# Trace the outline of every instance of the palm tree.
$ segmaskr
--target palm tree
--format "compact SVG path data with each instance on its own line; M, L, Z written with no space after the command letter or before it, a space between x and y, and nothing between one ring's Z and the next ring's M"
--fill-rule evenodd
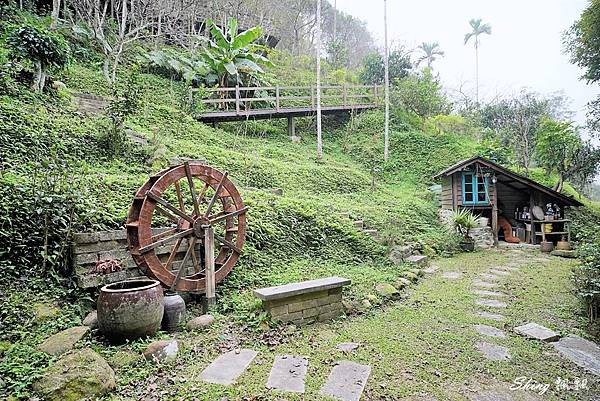
M417 48L423 52L423 53L417 61L417 67L424 61L428 62L427 63L427 67L431 69L433 62L435 62L438 56L442 57L446 54L441 49L437 42L429 43L424 42Z
M472 31L466 34L465 37L464 44L466 45L471 38L474 37L475 44L476 58L476 104L479 105L479 70L478 59L479 37L482 34L486 34L491 35L491 26L488 24L482 24L482 19L471 19L469 23L471 24Z

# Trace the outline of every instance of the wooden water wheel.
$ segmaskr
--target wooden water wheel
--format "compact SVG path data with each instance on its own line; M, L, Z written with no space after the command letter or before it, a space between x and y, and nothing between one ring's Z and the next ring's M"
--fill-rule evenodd
M246 231L246 208L238 191L227 175L200 162L187 162L166 169L151 177L137 192L130 207L126 226L130 252L137 265L145 274L158 280L165 286L173 290L206 293L207 274L211 274L214 266L214 282L220 282L229 274L242 252ZM209 276L209 288L212 281Z

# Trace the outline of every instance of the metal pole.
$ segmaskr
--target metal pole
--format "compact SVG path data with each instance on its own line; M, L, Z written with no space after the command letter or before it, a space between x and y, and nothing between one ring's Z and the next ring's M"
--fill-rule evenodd
M321 60L320 56L321 44L321 0L317 0L317 12L316 19L317 17L316 30L316 60L317 66L316 89L317 115L317 155L318 159L323 159L322 138L321 109Z
M214 231L212 226L205 226L204 229L205 242L204 240L205 252L205 270L206 292L206 307L207 311L211 309L216 305L215 284L215 274L214 251L215 246L214 243Z
M384 38L385 42L384 49L384 69L385 75L384 79L385 83L385 116L384 139L384 161L388 161L389 155L389 54L388 45L387 4L387 0L384 0Z

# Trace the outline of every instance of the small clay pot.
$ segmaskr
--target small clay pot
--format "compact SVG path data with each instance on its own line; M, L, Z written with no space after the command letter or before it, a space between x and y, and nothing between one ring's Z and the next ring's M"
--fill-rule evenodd
M549 253L553 251L554 249L554 244L551 242L547 241L545 242L541 242L541 251L545 253Z
M162 328L167 331L172 332L177 331L183 323L185 317L186 307L184 299L176 293L166 292L164 299L164 312L162 322Z

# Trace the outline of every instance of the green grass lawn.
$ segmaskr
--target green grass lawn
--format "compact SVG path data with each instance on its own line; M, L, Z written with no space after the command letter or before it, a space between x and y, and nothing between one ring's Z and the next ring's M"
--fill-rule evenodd
M537 258L531 253L490 251L483 253L467 254L435 261L439 271L422 279L420 283L403 294L403 299L392 301L363 315L328 324L319 324L303 328L280 327L264 333L246 330L238 325L232 325L229 316L219 316L218 323L203 333L182 333L178 336L185 347L177 363L158 368L151 363L139 362L117 369L120 383L117 391L106 399L124 400L136 395L159 393L162 399L214 399L320 400L319 391L336 360L347 359L371 365L373 369L367 385L365 399L380 400L394 400L421 392L430 394L441 400L464 400L470 392L505 383L511 383L518 377L526 376L542 383L554 383L557 377L570 380L577 378L588 380L588 390L575 393L549 390L542 399L563 400L590 400L600 389L598 380L558 355L550 345L524 339L512 332L513 327L531 321L544 325L565 335L569 333L584 335L585 321L580 317L577 301L572 292L569 275L572 262L556 258ZM486 321L474 315L476 295L470 292L472 279L489 268L510 262L522 263L521 270L502 280L498 290L507 293L508 308L500 312L508 319L503 323ZM206 384L198 380L199 373L220 353L220 349L250 347L261 353L235 386L227 387ZM307 393L303 396L271 392L264 387L275 355L283 354L308 356L310 362L306 383ZM473 346L478 341L488 341L508 347L513 359L507 363L486 361ZM475 323L484 323L503 329L508 335L506 339L485 339L471 328ZM334 349L336 344L347 341L358 342L362 344L354 354L344 355ZM464 274L459 280L444 279L441 274L445 271L458 271ZM116 347L110 347L108 351L100 349L110 360L115 357Z

